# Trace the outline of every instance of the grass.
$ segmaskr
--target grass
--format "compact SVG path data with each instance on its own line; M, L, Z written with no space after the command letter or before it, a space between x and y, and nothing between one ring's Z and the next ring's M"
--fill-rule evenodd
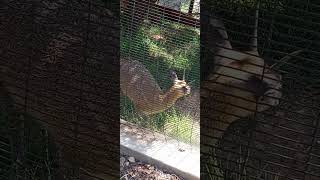
M184 142L185 142L193 144L199 143L199 138L198 140L196 135L195 137L195 132L193 132L194 126L194 122L191 116L186 114L182 114L178 112L173 108L171 110L162 114L160 114L160 118L163 118L165 121L164 129L164 133L170 136L175 137Z
M186 79L194 82L194 86L199 86L200 74L200 66L199 62L200 52L200 37L198 29L174 23L164 22L159 26L152 25L149 23L145 23L135 32L121 32L121 39L120 43L121 47L121 56L128 56L141 61L155 78L161 86L165 88L168 87L168 70L171 69L176 70L180 78L185 70L186 74Z
M194 121L190 115L181 113L175 110L175 108L171 108L164 112L157 114L153 116L149 119L144 119L135 113L133 105L131 101L126 97L122 96L120 100L121 104L121 119L123 119L138 125L138 126L151 129L151 130L164 133L164 134L182 141L183 142L194 144L198 144L199 142L198 136L195 136L195 126Z
M186 0L182 2L182 5L180 10L185 13L188 13L190 4L190 0Z
M130 57L143 63L154 77L162 89L168 89L172 83L169 79L169 70L173 70L177 72L178 75L181 79L185 72L185 79L193 87L199 87L200 75L200 33L198 29L176 23L163 21L160 25L153 25L148 22L143 23L143 25L134 31L124 31L130 27L122 23L122 28L120 44L121 56ZM191 143L197 141L192 130L192 118L188 115L178 112L173 108L167 111L155 115L147 121L136 114L133 106L129 99L125 97L121 97L121 118L128 121L153 130L160 131L183 141Z

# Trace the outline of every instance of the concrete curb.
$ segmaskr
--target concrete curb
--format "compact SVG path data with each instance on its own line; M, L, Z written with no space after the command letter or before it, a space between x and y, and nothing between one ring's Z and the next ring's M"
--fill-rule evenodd
M147 163L153 164L162 169L168 170L178 175L187 180L200 180L200 147L192 146L164 136L164 135L157 133L153 133L147 130L139 128L135 125L127 122L121 119L120 136L120 153L126 155L135 157L135 158Z

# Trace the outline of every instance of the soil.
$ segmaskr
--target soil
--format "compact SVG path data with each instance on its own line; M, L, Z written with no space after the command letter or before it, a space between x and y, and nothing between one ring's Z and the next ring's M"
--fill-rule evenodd
M184 180L184 179L174 174L167 170L161 169L153 165L136 160L134 157L130 157L123 155L121 155L120 160L120 176L121 176L120 180L172 180Z

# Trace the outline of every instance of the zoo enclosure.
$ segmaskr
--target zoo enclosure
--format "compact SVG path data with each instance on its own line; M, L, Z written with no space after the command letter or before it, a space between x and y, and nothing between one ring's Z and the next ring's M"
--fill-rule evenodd
M192 87L191 93L196 97L189 97L192 101L188 101L188 97L179 100L175 106L167 111L156 115L146 121L141 119L128 99L124 97L121 98L121 118L125 120L139 125L139 126L151 128L156 131L161 132L187 142L199 142L199 135L200 131L196 124L199 123L199 97L199 92L200 70L200 33L199 29L200 23L194 12L198 9L194 1L184 1L184 12L172 8L164 6L166 2L157 2L153 0L143 0L141 1L129 0L127 1L122 1L121 13L121 57L137 60L143 64L150 72L164 91L169 88L172 82L169 79L169 71L173 70L177 72L179 79L185 78ZM191 109L185 109L188 105ZM181 1L171 1L174 2L183 2Z

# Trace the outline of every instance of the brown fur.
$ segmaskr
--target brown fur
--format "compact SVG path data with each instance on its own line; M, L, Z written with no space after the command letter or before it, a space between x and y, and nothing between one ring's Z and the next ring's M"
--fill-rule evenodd
M173 80L173 85L165 92L163 92L156 81L148 70L144 66L144 65L137 61L133 61L124 59L121 59L120 76L120 86L122 93L128 97L133 103L137 111L141 112L146 115L150 115L162 112L174 105L177 100L182 97L190 93L190 88L184 80L180 80L175 77Z
M260 58L257 49L257 20L255 23L254 37L252 42L253 46L252 51L241 52L234 50L228 40L228 36L221 21L215 19L210 22L219 30L217 30L224 42L217 40L218 50L216 52L215 62L216 66L207 79L201 83L201 121L204 125L202 129L202 132L207 135L216 138L214 139L203 136L204 142L211 144L215 144L218 139L222 137L223 133L228 127L232 123L237 119L247 117L252 115L256 112L262 112L273 106L277 105L282 95L280 90L282 86L281 81L281 75L271 70L262 58ZM256 11L256 19L258 18L258 14Z
M281 97L281 91L280 93L281 84L279 78L269 72L266 72L269 74L265 74L265 81L271 89L266 91L264 95L268 94L271 97L264 97L262 100L262 97L257 97L254 92L249 91L247 82L239 80L226 81L218 79L214 82L206 81L202 83L202 89L201 93L202 99L201 103L204 103L200 106L205 109L211 109L204 113L200 121L205 124L211 124L208 130L215 128L222 130L220 131L214 130L214 137L221 138L223 133L228 127L231 123L238 119L250 116L250 115L254 114L255 111L260 112L267 110L269 108L278 104ZM217 139L213 142L215 143Z

